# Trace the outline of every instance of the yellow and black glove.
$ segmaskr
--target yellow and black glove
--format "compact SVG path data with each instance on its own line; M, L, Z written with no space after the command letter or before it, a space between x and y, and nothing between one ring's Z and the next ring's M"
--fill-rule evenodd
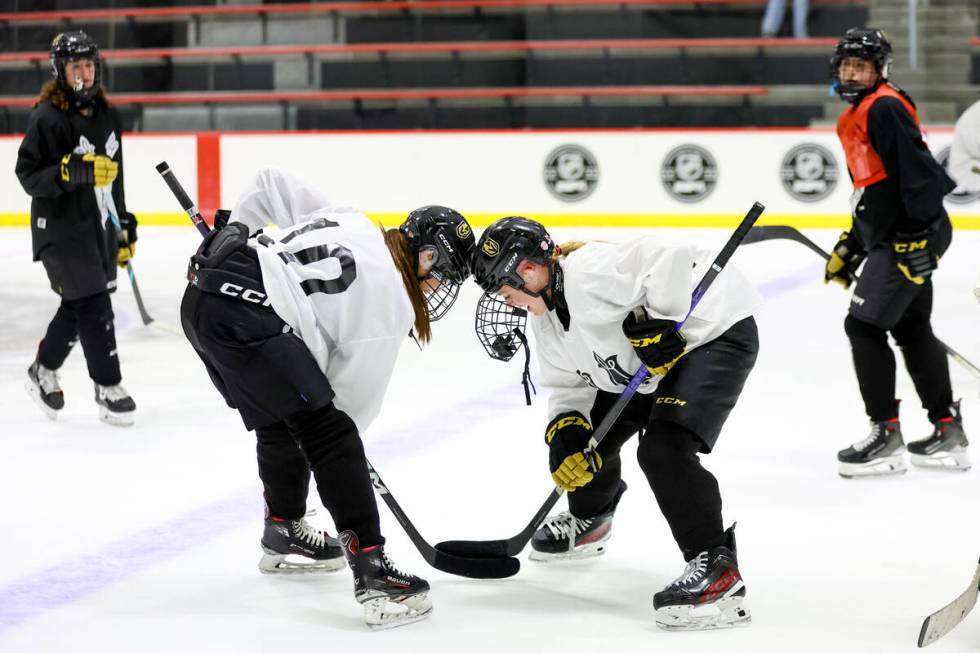
M927 276L938 267L938 257L932 249L932 243L933 231L926 230L912 234L897 234L893 244L897 266L907 279L918 285L923 284Z
M843 231L839 237L838 242L832 251L825 268L825 283L834 282L840 284L845 290L854 282L856 271L866 257L866 251L852 234L848 231Z
M117 253L117 265L121 268L125 268L129 262L135 255L136 243L125 243L120 239L118 252Z
M119 248L117 254L117 265L124 269L129 262L135 255L137 236L136 228L137 224L136 216L131 213L126 212L119 216L120 225L120 229L118 233L118 242Z
M594 474L601 469L602 461L598 453L590 447L589 442L592 436L592 426L586 418L577 412L567 412L557 416L547 426L545 439L549 446L549 465L555 485L568 492L572 492L592 481Z
M80 154L70 153L61 158L60 177L61 181L72 186L88 186L103 187L112 183L118 175L118 164L109 157L93 153Z
M685 352L686 340L677 330L677 322L665 319L646 319L646 312L639 306L627 316L622 325L623 331L637 355L652 374L665 375Z

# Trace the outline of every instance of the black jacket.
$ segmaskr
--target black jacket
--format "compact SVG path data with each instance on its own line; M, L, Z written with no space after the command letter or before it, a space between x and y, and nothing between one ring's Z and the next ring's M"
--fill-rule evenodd
M47 100L35 107L30 117L25 135L18 151L16 174L26 192L32 197L31 212L31 226L34 260L53 258L68 264L63 268L93 278L57 280L59 285L72 286L94 289L111 287L116 275L117 236L113 224L103 221L93 186L78 186L60 181L60 163L63 156L72 152L104 154L120 164L118 175L112 186L112 193L120 219L124 224L131 221L131 236L135 236L135 218L127 212L123 187L123 161L121 120L116 110L101 102L95 103L91 117L86 117L73 107L63 111Z
M881 160L888 175L886 179L867 186L855 210L855 231L867 249L893 241L898 234L912 234L927 230L948 234L950 227L948 216L943 205L944 196L952 191L955 185L924 144L920 130L912 116L899 100L886 96L875 100L868 113L867 121L870 144Z

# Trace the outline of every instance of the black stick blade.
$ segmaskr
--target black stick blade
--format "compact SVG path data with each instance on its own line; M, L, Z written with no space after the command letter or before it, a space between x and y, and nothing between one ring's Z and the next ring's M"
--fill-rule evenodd
M456 540L437 543L435 549L453 556L460 556L466 558L485 558L489 559L505 557L509 555L507 548L507 541L503 540L483 541L463 541Z
M453 555L436 549L434 559L429 563L435 568L451 574L477 579L494 579L511 577L519 572L521 562L516 558L503 556L493 557L470 558Z

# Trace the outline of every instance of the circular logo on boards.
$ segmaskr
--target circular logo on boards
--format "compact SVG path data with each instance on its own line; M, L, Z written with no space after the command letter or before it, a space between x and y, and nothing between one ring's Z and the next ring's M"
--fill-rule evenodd
M816 143L805 143L794 147L783 157L780 172L783 187L793 198L806 202L815 202L827 197L836 187L839 176L839 169L835 156L826 148Z
M967 191L958 187L945 196L945 199L956 204L967 204L980 199L980 191ZM936 159L947 173L949 172L949 162L951 150L951 146L946 146L939 151L935 156Z
M567 202L575 202L583 200L593 192L598 182L599 172L595 157L586 148L572 144L567 144L554 149L547 157L544 165L543 176L548 191L559 200Z
M714 157L705 149L696 145L682 145L671 150L664 159L661 170L661 180L668 193L677 200L690 203L701 201L711 194L717 184L718 170Z

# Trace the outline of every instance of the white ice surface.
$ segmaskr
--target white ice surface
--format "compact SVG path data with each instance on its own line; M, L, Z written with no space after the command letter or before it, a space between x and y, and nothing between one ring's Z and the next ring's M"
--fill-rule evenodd
M837 477L835 452L868 433L842 325L849 297L836 286L823 285L820 259L798 244L779 242L746 246L733 260L771 296L758 318L762 350L756 367L714 453L704 459L723 489L726 523L738 520L739 555L754 622L746 629L703 633L667 633L654 626L651 597L682 570L682 560L634 458L635 441L624 448L624 477L630 485L618 512L608 555L590 561L550 566L523 561L519 575L500 581L472 581L429 569L382 504L382 525L395 561L431 581L435 614L425 622L377 634L363 627L347 570L329 576L271 577L257 573L262 512L252 436L223 404L183 336L141 326L127 279L113 299L124 382L138 403L137 424L129 430L100 424L81 352L75 350L61 372L67 405L57 422L48 421L23 392L26 369L57 305L40 264L32 264L27 230L0 230L0 257L6 262L0 291L0 494L5 506L0 528L0 652L327 651L617 651L912 651L922 619L964 590L980 551L980 468L964 474L911 469L905 476L851 482ZM546 398L541 390L531 408L524 406L519 362L505 364L487 359L471 331L477 286L469 285L425 352L406 342L381 415L365 438L368 456L429 543L450 539L500 539L518 533L550 491L542 433ZM980 309L971 292L980 262L980 232L959 232L936 277L935 331L974 363L980 360ZM135 268L149 311L175 331L186 260L199 239L191 227L142 229ZM951 361L955 396L962 397L967 433L980 439L979 381ZM930 429L901 363L898 386L906 439L922 438ZM980 615L974 614L931 651L980 651ZM721 247L726 230L659 230L663 237ZM635 231L556 230L556 237L622 239ZM837 234L818 230L807 233L828 248Z

